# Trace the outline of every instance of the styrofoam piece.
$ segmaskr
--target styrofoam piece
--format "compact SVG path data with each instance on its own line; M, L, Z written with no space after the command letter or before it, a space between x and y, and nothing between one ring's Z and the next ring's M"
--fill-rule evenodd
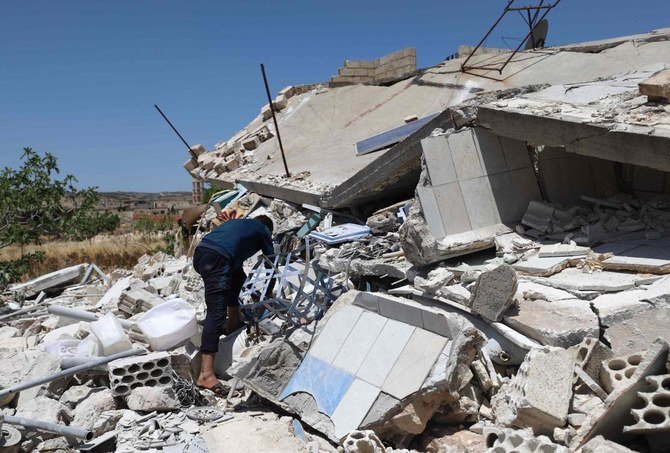
M124 358L113 361L108 364L108 370L111 390L114 396L124 396L129 394L132 389L143 386L171 386L173 382L170 355L166 352L158 352L140 356L136 356Z
M110 311L96 321L91 322L90 329L100 342L102 346L102 351L105 356L112 355L132 348L132 344L119 321Z
M642 354L637 353L631 355L612 358L602 362L602 366L600 370L600 380L604 390L609 394L616 388L627 385L630 379L635 372L642 359Z
M623 431L627 433L647 434L665 432L670 431L670 374L664 375L650 376L645 379L648 384L648 388L643 391L638 392L639 400L637 405L632 408L632 414L636 422L633 426L625 426Z
M321 241L328 245L338 244L349 241L371 234L371 230L368 226L349 223L345 224L339 225L327 229L321 232L316 231L309 234L310 238L316 239Z
M195 308L183 299L177 298L167 301L153 308L143 315L137 324L147 339L152 350L157 351L165 350L185 340L198 333L198 327Z
M80 342L74 355L76 357L80 357L84 358L89 357L97 357L101 355L102 351L102 346L101 344L95 335L90 335Z
M45 351L52 355L56 355L62 357L71 357L76 356L77 351L80 344L83 341L81 340L60 339L45 345Z

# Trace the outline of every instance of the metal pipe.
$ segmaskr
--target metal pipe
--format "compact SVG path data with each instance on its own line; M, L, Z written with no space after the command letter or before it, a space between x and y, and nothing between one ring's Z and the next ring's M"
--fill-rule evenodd
M39 377L28 381L22 382L16 385L6 389L0 390L0 399L6 396L14 394L26 389L32 388L40 385L49 382L81 372L110 362L117 359L135 355L145 354L147 351L142 348L133 348L133 349L125 351L106 357L102 357L98 359L90 361L84 364L80 365L45 376Z
M88 363L92 359L89 357L64 357L61 361L60 366L61 370L69 369L75 366L79 366ZM93 371L102 373L107 374L106 366L105 368L103 364L98 367L90 369L86 371L92 372Z
M274 110L274 104L271 95L267 78L265 70L264 64L261 63L260 65L267 95L270 108L275 128L285 171L287 179L290 175L286 160L283 146Z
M165 120L168 124L181 140L187 148L189 153L190 153L193 158L197 158L197 156L190 146L185 140L174 126L166 116L157 105L154 104L154 106L160 114Z
M99 320L99 316L95 314L84 310L71 308L58 305L48 305L48 312L55 315L72 319L91 322ZM116 318L124 328L131 328L135 323L124 319Z
M20 309L4 315L0 316L0 321L10 318L15 316L24 314L39 310L40 309L45 307L45 301L46 294L42 290L39 294L35 300L35 304L33 306Z
M93 432L90 430L47 422L21 417L5 415L4 418L4 422L11 424L18 425L28 428L38 429L55 433L66 436L69 436L82 439L89 440L93 439Z

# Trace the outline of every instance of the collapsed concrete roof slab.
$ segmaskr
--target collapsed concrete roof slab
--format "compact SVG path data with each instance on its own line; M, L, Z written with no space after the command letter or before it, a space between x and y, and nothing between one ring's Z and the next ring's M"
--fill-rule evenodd
M580 84L552 86L532 93L523 94L514 99L499 101L480 107L477 113L477 122L499 135L526 141L538 145L561 146L567 151L587 156L648 167L664 171L670 171L670 110L663 105L648 101L646 97L639 94L638 85L663 66L654 64L650 69L626 74L613 78Z
M198 158L200 165L190 171L193 176L226 186L238 181L263 195L279 197L289 201L316 204L330 208L355 206L392 193L411 191L419 177L421 149L418 143L437 127L448 127L451 123L450 114L446 110L482 93L537 84L574 84L614 77L624 73L670 61L670 33L661 30L646 35L618 38L618 45L605 48L597 53L571 51L565 47L532 50L516 54L503 72L478 70L464 73L459 69L464 57L446 61L415 76L388 86L353 85L335 88L316 85L282 102L285 106L277 114L290 173L299 177L286 178L272 122L262 115L253 120L248 127L228 141L243 158L230 159L232 150L213 151L211 159ZM424 117L439 112L444 112L406 139L388 149L364 155L356 155L356 143L404 124L404 119L410 115ZM472 62L492 64L508 59L509 53L475 55ZM264 128L263 139L252 143L255 147L252 151L242 146L260 128ZM601 133L596 125L577 132L579 138ZM611 94L616 94L625 87L613 87Z

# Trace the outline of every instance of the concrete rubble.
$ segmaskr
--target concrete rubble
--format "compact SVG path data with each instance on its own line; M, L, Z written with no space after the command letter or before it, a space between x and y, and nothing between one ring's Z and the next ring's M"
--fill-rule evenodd
M495 71L460 72L466 53L429 69L416 69L416 51L407 48L373 61L348 59L328 83L287 87L242 130L209 151L199 144L184 166L193 177L225 188L200 207L201 214L178 236L177 257L161 253L143 256L132 270L115 269L108 273L82 263L8 288L0 306L0 387L5 390L118 352L128 355L105 364L0 396L3 416L26 417L91 432L91 440L4 422L3 432L17 427L22 451L303 451L308 452L503 451L666 451L669 425L670 217L670 128L666 63L670 57L670 31L666 29L632 37L518 53L501 76ZM215 368L229 394L220 398L193 385L199 368L199 326L205 318L204 287L190 260L200 237L226 220L263 214L275 220L276 258L252 258L244 264L249 277L239 298L249 326L222 338ZM170 308L190 316L190 322L168 333L147 329ZM270 109L276 110L292 177L283 176ZM505 61L509 52L479 53L474 58ZM273 292L266 291L269 279L277 280Z

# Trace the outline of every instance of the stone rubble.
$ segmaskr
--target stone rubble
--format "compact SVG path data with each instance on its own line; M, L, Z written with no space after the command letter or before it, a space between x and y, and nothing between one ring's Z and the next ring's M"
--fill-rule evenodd
M319 84L287 87L245 128L210 151L197 144L184 167L195 178L211 181L243 175L249 182L214 196L177 246L179 257L160 253L143 256L132 270L117 269L106 275L93 266L77 264L10 287L0 303L0 388L5 389L103 356L109 343L118 348L141 347L147 351L7 395L0 400L3 416L14 415L92 431L97 451L135 452L254 451L356 452L455 451L475 452L538 451L550 452L667 451L670 426L670 373L668 357L670 310L670 180L663 159L641 162L618 159L608 184L601 143L597 160L584 146L591 133L564 145L548 125L537 132L531 115L598 128L654 139L668 132L668 73L648 70L637 92L639 74L629 73L630 80L611 77L581 85L535 86L486 92L435 118L435 129L398 143L424 154L421 162L402 161L420 181L413 196L399 185L388 194L380 187L357 205L329 206L336 188L329 181L316 181L306 168L287 176L260 173L276 132L269 119L273 110L286 120L312 98L335 96L337 88ZM221 398L192 384L199 369L198 335L186 335L170 347L152 349L149 334L139 327L147 313L169 301L183 300L200 326L205 318L204 286L190 259L199 239L212 228L232 218L263 215L274 219L277 250L286 260L272 277L280 281L272 294L262 294L267 312L263 320L252 299L253 285L263 278L253 259L244 264L250 276L240 301L251 321L246 329L222 338L216 369L228 394ZM20 427L22 451L67 451L94 447L70 436ZM515 133L535 133L544 140L499 135L493 112L512 110L525 120ZM369 232L333 245L309 235L349 223L368 226ZM369 62L348 60L342 77L355 77ZM597 83L612 82L613 96L592 100ZM51 314L45 307L55 305L83 311L80 317ZM118 327L114 332L92 330L90 316ZM667 31L648 40L635 43L652 46L667 40ZM540 94L560 93L561 101L545 101ZM663 155L667 143L648 147ZM415 112L403 112L402 118L419 120ZM588 104L566 101L581 94ZM555 159L566 166L550 172ZM579 169L590 172L581 181L576 175Z

